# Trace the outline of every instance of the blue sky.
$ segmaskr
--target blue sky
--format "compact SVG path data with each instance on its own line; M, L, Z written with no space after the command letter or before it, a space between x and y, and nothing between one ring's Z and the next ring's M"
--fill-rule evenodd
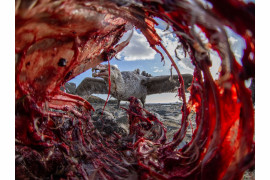
M121 60L113 59L109 62L113 65L115 65L122 71L132 71L138 68L142 71L145 71L153 76L166 75L170 75L170 70L171 64L168 58L162 49L158 47L158 48L163 54L165 58L165 65L161 60L161 56L152 49L149 45L146 39L140 31L134 29L134 33L128 46L124 48L124 50L117 54L117 58ZM155 19L159 25L155 27L157 32L160 36L162 38L162 42L177 64L182 74L188 73L192 75L194 67L190 61L189 57L184 57L184 53L180 49L177 51L182 60L180 61L177 60L174 52L178 42L175 36L172 32L172 30L170 27L169 31L164 32L163 29L166 29L166 23L161 20L157 18ZM229 38L229 42L237 60L241 63L240 60L243 54L243 50L245 47L245 43L243 39L228 28L226 28ZM154 95L147 96L146 103L163 103L174 102L179 101L175 93L166 93L162 94ZM211 51L210 56L213 65L210 70L214 78L218 78L216 74L220 65L220 59L215 51ZM81 81L86 77L91 77L91 70L89 70L69 81L74 82L78 86ZM128 38L131 31L128 31L122 38L120 42ZM97 95L104 99L108 96L106 95ZM203 33L200 33L203 40L205 36ZM198 27L196 31L201 31ZM174 69L173 71L174 75L175 73Z

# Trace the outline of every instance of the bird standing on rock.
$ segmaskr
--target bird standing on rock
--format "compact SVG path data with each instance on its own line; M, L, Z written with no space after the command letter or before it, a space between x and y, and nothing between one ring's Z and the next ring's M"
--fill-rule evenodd
M140 71L137 69L133 71L120 71L116 66L112 65L110 67L111 95L118 100L118 108L120 105L120 101L128 101L128 98L132 96L140 99L144 108L146 96L152 94L156 94L170 92L176 92L179 86L178 75L157 76L153 77L149 74L143 71L145 73L140 74ZM88 96L92 94L107 94L109 86L108 83L109 72L108 69L109 65L99 65L92 69L92 73L93 77L99 77L103 79L95 78L91 78L87 77L82 81L76 90L76 94L83 96ZM193 77L191 74L182 74L184 82L185 90L191 85Z

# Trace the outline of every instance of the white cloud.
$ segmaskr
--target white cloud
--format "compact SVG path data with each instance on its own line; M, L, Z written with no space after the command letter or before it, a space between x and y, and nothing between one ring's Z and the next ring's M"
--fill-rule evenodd
M231 36L231 37L228 38L228 40L231 45L235 44L238 40L235 38Z
M179 44L178 41L177 37L172 33L171 33L168 31L164 31L158 28L156 28L156 30L159 35L162 39L162 43L167 50L171 56L176 62L178 65L181 73L193 73L194 66L191 62L190 58L189 57L187 53L187 57L185 57L184 52L182 48L177 49L177 54L181 59L181 61L178 61L175 54L175 50ZM171 64L172 63L166 63L167 68L170 68ZM169 61L168 57L164 54L165 60L168 61Z
M116 54L115 58L120 59L121 59L122 55L121 57L121 52L117 54Z
M177 38L173 36L173 34L167 31L164 32L164 31L158 28L156 28L156 30L158 34L162 39L162 43L166 48L168 52L169 52L171 56L174 56L175 54L175 50L178 44L178 42Z
M235 57L237 58L241 58L242 57L239 53L235 52L234 53Z
M132 37L127 47L125 47L119 54L118 52L117 58L125 57L124 58L124 60L128 61L143 60L153 60L155 57L156 52L149 46L149 44L146 39L142 33L138 33L135 29ZM126 33L121 40L123 39L124 41L129 35L129 33Z
M154 68L153 72L158 73L159 72L163 72L163 69L159 69L158 67L154 67Z
M158 73L159 72L163 72L163 70L157 69L152 72Z
M177 62L180 67L182 68L181 72L184 73L193 73L194 67L191 62L191 60L187 61L183 61L187 59L182 59L182 60Z
M225 27L225 29L229 38L228 37L229 44L230 42L230 47L237 61L241 66L242 64L241 60L244 53L244 49L246 48L246 44L244 39L239 35L233 31L233 30L228 27Z
M118 65L117 64L113 64L113 66L117 67L119 69Z
M217 52L212 50L210 50L210 58L212 61L212 66L210 67L210 71L212 75L212 76L214 79L218 79L219 73L219 68L221 64L221 60Z
M200 39L203 43L208 43L209 42L205 34L199 26L195 25L194 28L195 32L199 35Z

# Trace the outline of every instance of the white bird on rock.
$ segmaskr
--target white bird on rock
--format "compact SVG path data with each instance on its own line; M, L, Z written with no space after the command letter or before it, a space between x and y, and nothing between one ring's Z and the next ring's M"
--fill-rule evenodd
M179 86L178 75L169 76L171 75L151 77L151 75L144 73L140 74L139 69L132 71L121 71L115 66L110 64L111 95L118 100L118 108L120 105L120 101L127 101L129 97L133 96L141 100L144 107L146 97L147 95L154 94L170 92L176 92ZM109 89L108 78L109 76L108 65L99 65L92 69L92 73L93 77L99 77L103 79L95 78L91 78L87 77L82 81L76 90L76 94L84 97L88 96L92 94L107 94ZM193 77L191 74L182 74L184 81L185 89L187 89L191 84Z

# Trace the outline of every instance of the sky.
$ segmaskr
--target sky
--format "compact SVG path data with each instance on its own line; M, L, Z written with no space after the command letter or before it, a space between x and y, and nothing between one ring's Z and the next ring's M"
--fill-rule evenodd
M142 33L138 30L134 29L133 35L130 42L128 46L124 48L121 52L117 54L116 58L111 59L109 63L116 66L122 71L132 71L138 68L142 71L145 71L153 76L168 75L170 74L171 63L169 59L161 48L159 46L158 48L163 54L165 58L165 63L161 61L161 56L152 49L149 45L146 39ZM178 44L177 39L171 28L167 31L162 31L166 28L167 24L163 21L157 18L154 19L159 23L155 28L157 32L162 39L162 43L166 48L170 54L177 64L179 69L182 74L193 74L194 66L193 66L189 57L185 57L183 51L180 49L176 50L179 57L180 55L181 61L178 60L175 55L175 50ZM226 29L229 39L228 38L232 50L235 56L239 63L243 54L243 50L245 47L245 43L243 39L238 35L228 28ZM162 93L164 94L149 95L146 99L146 103L171 103L180 101L176 93ZM210 51L210 57L212 61L212 66L210 70L214 78L218 78L217 73L221 62L219 57L215 51ZM78 86L81 81L86 77L92 77L92 73L91 70L87 70L87 71L79 75L69 82L74 82ZM123 36L120 41L121 42L127 39L132 31L128 31ZM106 100L107 95L101 95L93 94ZM207 42L205 35L201 32L200 34L202 39L203 39ZM196 31L200 32L200 28L195 28ZM176 74L176 72L173 68L173 74ZM108 64L105 61L104 64Z

